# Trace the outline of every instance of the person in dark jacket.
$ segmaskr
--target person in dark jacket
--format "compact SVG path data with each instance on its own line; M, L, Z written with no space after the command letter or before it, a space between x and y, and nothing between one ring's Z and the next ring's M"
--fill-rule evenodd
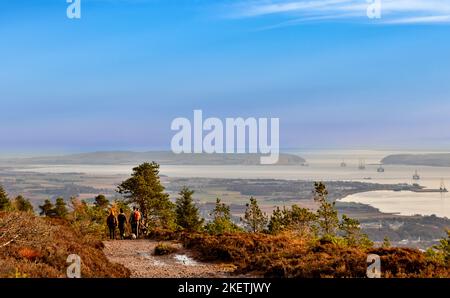
M109 229L109 231L110 239L113 240L115 239L115 233L117 226L117 219L115 215L114 214L113 210L111 210L110 214L107 218L107 225Z
M120 214L118 216L118 226L120 234L120 239L123 240L125 236L125 228L127 220L126 216L123 211L123 209L120 209Z

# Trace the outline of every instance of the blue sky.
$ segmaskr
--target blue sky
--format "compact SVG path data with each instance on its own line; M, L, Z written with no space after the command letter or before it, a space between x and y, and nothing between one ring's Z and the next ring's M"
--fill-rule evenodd
M269 1L231 0L81 0L82 17L78 20L67 19L65 0L0 0L0 101L2 108L0 120L0 151L13 152L169 149L172 134L170 123L177 116L192 118L193 109L202 109L205 117L280 117L280 141L283 148L385 147L394 148L443 148L450 144L450 0L383 0L380 19L369 19L366 14L368 3L364 0Z

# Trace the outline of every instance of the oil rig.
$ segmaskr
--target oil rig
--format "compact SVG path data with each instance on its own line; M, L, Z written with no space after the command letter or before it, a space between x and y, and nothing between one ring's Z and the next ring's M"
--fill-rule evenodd
M359 163L358 169L360 170L364 170L366 169L365 162L362 158L361 160L360 158Z
M445 179L441 179L440 189L439 189L441 193L445 193L448 192L448 191L445 185L444 180Z

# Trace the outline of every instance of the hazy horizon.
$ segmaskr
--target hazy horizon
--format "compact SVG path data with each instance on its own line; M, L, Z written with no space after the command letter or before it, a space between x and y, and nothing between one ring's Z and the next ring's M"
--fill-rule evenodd
M360 148L356 147L350 148L339 147L331 148L332 147L326 148L325 147L319 148L281 148L280 153L293 154L298 154L311 152L312 153L319 153L334 152L339 153L362 152L360 153L381 152L385 153L389 152L402 154L413 153L450 153L450 149L444 148L403 148L399 147L391 148ZM30 151L25 150L11 151L4 151L0 150L0 159L15 158L43 157L48 156L60 156L76 154L80 154L102 152L134 152L138 153L149 152L171 152L170 148L160 148L156 149L140 148L130 148L114 149L102 148L104 149L80 150L52 150ZM239 153L228 153L231 155ZM354 159L358 159L357 155Z

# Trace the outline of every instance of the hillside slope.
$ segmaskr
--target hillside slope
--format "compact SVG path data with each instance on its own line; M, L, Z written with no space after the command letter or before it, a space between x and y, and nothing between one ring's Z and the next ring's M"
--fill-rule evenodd
M102 251L104 245L99 241L89 239L78 233L60 221L41 218L30 213L16 212L0 212L0 278L5 277L66 277L66 272L68 265L66 261L69 254L78 254L82 259L81 272L82 277L130 277L130 271L121 265L110 263Z
M450 278L450 267L426 258L425 254L417 250L408 248L368 248L354 247L330 243L307 243L304 239L298 238L288 234L276 236L260 234L229 234L214 236L197 234L182 236L185 247L197 252L200 259L204 261L221 261L233 263L237 268L236 273L275 278L365 278L367 267L367 254L375 254L380 256L382 266L381 269L383 278Z

